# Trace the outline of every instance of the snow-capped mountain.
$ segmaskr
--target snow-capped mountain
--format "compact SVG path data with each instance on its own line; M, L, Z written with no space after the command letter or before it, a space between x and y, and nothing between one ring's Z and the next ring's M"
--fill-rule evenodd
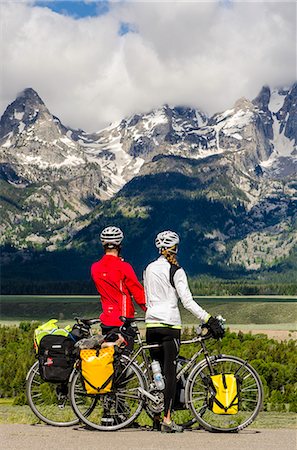
M6 242L7 236L11 236L11 241L14 245L35 243L41 245L47 242L46 234L72 219L88 213L101 198L106 198L106 186L102 178L100 166L89 161L80 145L69 137L71 131L62 125L60 121L50 113L44 103L33 89L25 89L6 110L1 119L0 128L1 163L0 168L2 183L2 193L1 230ZM42 229L41 233L36 236L35 229Z
M83 134L74 136L87 150L87 154L102 161L102 172L119 175L118 186L121 187L134 176L147 172L143 165L152 161L157 155L170 155L193 159L201 159L211 156L223 154L227 155L248 175L261 170L267 178L280 178L295 173L297 167L296 138L296 110L297 84L290 90L272 90L266 87L253 102L243 98L237 101L233 108L209 118L200 111L183 107L172 107L166 106L145 114L137 114L92 135Z
M290 88L274 90L264 87L255 100L239 99L232 108L211 117L196 109L166 105L147 113L137 114L92 134L68 128L52 115L33 88L25 89L6 110L0 121L0 171L3 189L1 228L3 232L2 244L9 243L18 248L37 246L51 250L61 247L70 247L86 230L103 217L111 219L116 216L149 218L153 207L148 203L154 194L163 198L162 185L166 177L176 181L180 193L194 199L204 196L207 202L227 202L235 208L240 204L241 226L237 227L231 216L240 214L238 209L227 217L220 230L211 224L217 220L213 217L208 217L208 228L202 231L208 236L209 246L217 252L225 255L225 262L242 265L248 268L258 268L260 263L244 261L246 254L251 261L250 251L244 253L237 241L252 248L260 233L276 233L283 234L282 243L290 240L290 245L284 246L290 253L295 237L297 186L296 182L297 164L297 83ZM227 257L226 249L231 240L234 251ZM188 221L188 228L194 226ZM197 212L199 221L201 212Z
M80 146L69 137L71 131L64 127L59 120L50 113L36 92L32 89L25 89L18 97L6 110L1 119L0 138L2 170L11 184L20 185L29 185L33 183L56 183L84 176L90 168L89 162ZM100 167L96 167L96 171L93 170L98 182L101 183ZM92 186L92 191L98 192L98 186L95 182Z

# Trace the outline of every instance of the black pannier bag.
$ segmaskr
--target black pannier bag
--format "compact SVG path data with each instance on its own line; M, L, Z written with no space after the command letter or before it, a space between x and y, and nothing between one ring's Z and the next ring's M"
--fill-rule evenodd
M39 369L40 375L44 381L55 382L67 382L72 371L76 357L74 348L75 340L69 336L55 335L46 335L41 339L38 351Z

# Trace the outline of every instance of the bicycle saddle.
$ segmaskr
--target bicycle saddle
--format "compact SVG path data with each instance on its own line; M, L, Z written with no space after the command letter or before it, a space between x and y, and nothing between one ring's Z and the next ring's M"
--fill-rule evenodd
M129 324L130 324L134 322L142 322L146 320L143 318L129 318L122 316L120 316L119 319L124 323L128 325Z
M77 321L82 323L87 326L91 326L96 324L101 323L100 319L96 318L91 319L77 318L76 319Z

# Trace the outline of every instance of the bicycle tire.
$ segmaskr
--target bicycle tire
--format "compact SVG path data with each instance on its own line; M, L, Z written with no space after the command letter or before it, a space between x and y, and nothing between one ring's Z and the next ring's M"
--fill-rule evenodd
M215 357L211 357L210 360L215 373L235 373L241 378L240 399L240 404L238 414L216 414L212 412L209 406L209 388L205 381L210 375L210 371L206 361L204 360L195 366L192 370L188 378L185 389L186 402L188 407L201 425L207 430L213 432L238 432L251 424L255 419L262 408L263 398L263 387L259 376L253 367L245 361L237 357L226 355L220 355Z
M39 373L39 364L37 360L29 370L26 377L26 393L28 404L35 415L42 421L49 425L60 427L72 426L78 424L79 420L73 411L67 394L58 396L57 391L59 384L47 382L42 379Z
M75 369L72 373L70 379L70 389L69 387L71 405L78 418L86 425L91 428L101 431L115 431L126 427L134 421L140 414L144 406L144 401L138 389L139 388L145 389L146 384L144 375L139 367L135 363L131 363L126 372L122 372L116 376L113 382L113 387L110 393L91 395L86 393L83 380L79 369ZM95 398L97 403L94 408L87 413L86 411L89 407L90 402ZM131 360L127 357L122 355L121 362L123 366L127 365Z

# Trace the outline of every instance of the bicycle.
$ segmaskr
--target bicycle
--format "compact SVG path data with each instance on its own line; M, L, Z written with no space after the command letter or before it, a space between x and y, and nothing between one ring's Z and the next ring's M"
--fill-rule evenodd
M28 404L35 415L42 421L49 425L61 427L76 425L80 421L74 413L71 407L68 394L68 383L53 383L43 380L39 372L39 363L37 360L29 370L26 377L26 393ZM82 338L88 338L92 336L91 326L100 323L100 319L86 319L76 318L76 329L80 333Z
M197 422L206 430L214 432L237 432L248 426L254 421L261 409L263 400L263 389L261 381L257 373L248 362L236 357L228 355L210 355L206 347L206 340L212 336L208 333L204 334L205 328L200 328L193 339L182 341L181 346L197 342L201 347L190 359L183 361L177 371L177 381L186 378L185 387L184 409L188 409L194 417L183 426L190 427ZM163 392L156 389L150 365L150 358L147 353L150 348L158 348L159 344L147 345L141 338L137 323L145 319L132 319L122 318L126 325L130 325L135 332L138 349L129 356L122 355L120 359L121 370L116 371L111 392L104 394L87 394L85 388L78 363L70 376L69 383L70 402L77 417L87 426L100 431L116 431L133 423L144 409L152 419L155 414L160 414L163 409ZM210 398L211 394L209 383L210 375L223 374L235 374L240 380L240 405L238 413L233 415L225 414L220 415L213 413L210 407ZM205 357L202 361L197 361L201 354ZM141 363L137 362L140 357Z

